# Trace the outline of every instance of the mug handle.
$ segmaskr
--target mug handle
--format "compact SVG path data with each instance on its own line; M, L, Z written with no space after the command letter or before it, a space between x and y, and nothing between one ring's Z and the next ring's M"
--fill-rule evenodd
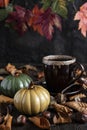
M61 92L63 95L64 93L69 94L74 94L79 91L79 90L71 92L66 93L66 91L75 85L75 81L76 81L82 76L85 69L83 65L78 62L77 63L76 61L74 65L76 66L75 64L78 64L77 65L79 69L80 70L81 70L80 74L79 75L75 77L73 76L74 77L68 84L65 88L65 90L64 88Z
M80 72L81 70L80 74L76 75L78 76L73 76L73 78L69 83L68 85L70 85L74 83L76 81L82 76L85 69L83 65L78 62L75 62L75 66L79 67L76 69L79 69ZM74 74L73 73L73 75L74 75Z

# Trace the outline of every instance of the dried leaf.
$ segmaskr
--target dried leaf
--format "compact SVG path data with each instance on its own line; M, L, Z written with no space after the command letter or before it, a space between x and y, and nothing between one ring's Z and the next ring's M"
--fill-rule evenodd
M53 120L54 124L67 123L71 123L72 121L70 117L68 116L61 115L59 112L57 116L56 114L53 118Z
M37 71L37 68L35 66L27 64L28 65L21 66L20 69L27 71L32 70Z
M40 79L44 77L44 72L42 71L40 72L38 72L38 79Z
M8 114L4 117L4 121L0 126L0 130L11 130L12 122L13 117L9 114L7 113Z
M66 106L59 104L55 103L51 106L53 106L55 110L59 113L64 113L62 114L67 115L71 113L72 113L73 110L70 108Z
M7 103L12 103L13 105L13 98L8 97L3 95L0 95L0 103L4 103L2 102Z
M82 87L85 89L87 89L87 84L83 84Z
M79 94L77 94L69 97L69 100L76 100L74 101L79 100L82 98L85 98L87 96L85 94L81 93Z
M60 104L54 103L53 106L56 111L57 111L57 115L54 116L53 119L54 124L63 123L68 123L72 122L70 115L71 115L73 110L70 108L66 106Z
M1 124L0 126L0 130L6 130L5 127L5 125Z
M32 117L27 118L37 126L40 128L45 129L49 129L50 127L50 122L48 121L49 120L44 117L39 117L35 116L33 117Z
M13 70L17 69L16 68L15 66L9 63L8 63L5 68L6 68L7 71L10 72Z
M67 102L63 104L71 108L80 112L84 112L82 111L87 110L87 103L82 102L70 101L71 102Z
M13 117L10 115L9 114L5 127L6 125L6 130L11 130L12 122Z
M83 76L85 77L81 77L78 82L81 84L84 89L87 89L87 76Z
M57 93L55 97L55 99L57 102L58 103L62 103L66 102L67 98L65 94L59 93Z
M21 70L17 70L15 66L9 63L8 63L6 67L6 70L13 75L19 75L19 74L23 72Z

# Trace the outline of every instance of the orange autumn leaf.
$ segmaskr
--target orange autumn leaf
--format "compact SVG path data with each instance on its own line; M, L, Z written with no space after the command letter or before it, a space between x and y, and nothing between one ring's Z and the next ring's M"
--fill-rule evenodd
M8 5L10 0L0 0L0 7L7 7Z
M36 24L36 22L38 19L40 15L43 11L42 7L40 10L37 5L36 5L31 12L30 18L28 22L28 25L32 27L34 30L35 31L39 32L42 36L43 34L42 29L40 24Z
M4 0L5 7L7 7L9 3L10 0Z
M79 31L80 29L82 34L85 38L86 37L87 29L87 2L81 6L79 11L77 11L77 13L75 15L74 20L79 20L78 29Z

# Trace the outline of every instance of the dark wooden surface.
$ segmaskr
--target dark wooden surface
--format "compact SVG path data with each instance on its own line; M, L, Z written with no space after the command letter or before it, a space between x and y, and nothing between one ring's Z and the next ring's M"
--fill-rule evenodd
M49 129L54 130L87 130L87 124L64 124L60 125L53 126ZM15 127L12 127L12 130L42 130L31 123L27 123L27 124L23 126L17 127L13 126Z
M50 130L87 130L87 123L70 123L66 124L62 124L51 126ZM26 124L21 126L20 124L20 126L14 125L14 122L12 125L12 130L42 130L39 128L31 122L29 121L28 120ZM16 113L15 112L15 110L13 110L13 115L15 115L16 114L16 117L17 115L18 114L20 114L16 112ZM87 66L85 63L84 68L85 66L85 70L87 70ZM14 119L13 118L13 120L14 120Z
M68 123L66 124L61 124L55 125L51 125L50 130L87 130L87 123ZM41 129L28 120L26 123L27 124L22 125L18 125L14 123L16 118L17 116L18 118L18 115L22 114L20 113L14 109L12 113L13 117L12 126L12 130L43 130Z
M41 130L41 129L28 120L25 125L17 125L14 123L16 118L18 117L18 115L22 114L20 113L14 108L13 109L13 110L11 114L13 117L12 126L12 130ZM52 125L50 129L51 130L87 130L87 123L81 123L83 122L79 123L73 123L63 124L53 125L55 126ZM87 64L84 64L85 72L87 69ZM0 67L4 67L6 65L4 64L0 64ZM15 65L19 66L24 64L20 64L16 63Z
M69 123L65 124L53 125L52 125L50 129L51 130L87 130L87 123ZM16 125L14 124L15 120L14 122L15 118L13 117L19 117L17 116L21 114L17 113L19 112L14 109L12 113L13 115L12 128L12 130L43 130L41 129L32 123L33 122L27 121L28 122L24 125Z

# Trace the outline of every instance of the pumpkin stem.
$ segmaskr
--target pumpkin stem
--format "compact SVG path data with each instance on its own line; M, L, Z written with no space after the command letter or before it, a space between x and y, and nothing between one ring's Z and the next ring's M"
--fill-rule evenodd
M21 70L17 70L15 66L9 63L8 63L6 67L6 71L7 71L13 75L13 76L17 76L21 73L23 72Z
M30 89L34 88L34 84L32 80L29 85L28 89Z

